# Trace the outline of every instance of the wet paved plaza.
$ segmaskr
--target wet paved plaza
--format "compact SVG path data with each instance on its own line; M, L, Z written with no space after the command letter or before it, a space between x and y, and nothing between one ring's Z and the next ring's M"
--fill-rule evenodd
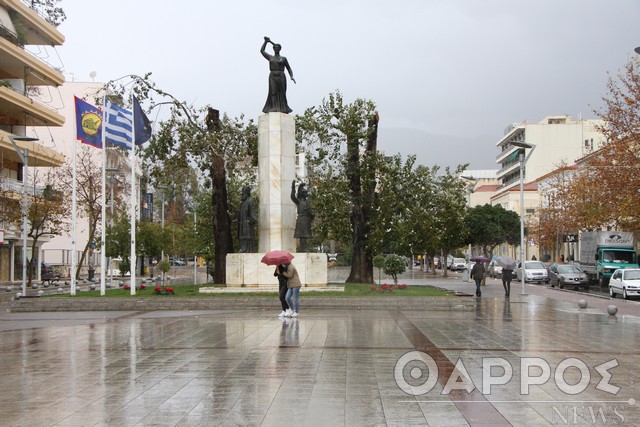
M0 361L4 369L0 381L0 424L10 426L235 426L325 426L406 425L449 426L640 425L638 358L640 343L640 318L629 314L610 316L594 303L582 310L575 303L538 295L513 295L511 301L493 295L458 310L394 310L304 309L304 293L300 318L283 320L268 310L35 313L1 313L0 318Z

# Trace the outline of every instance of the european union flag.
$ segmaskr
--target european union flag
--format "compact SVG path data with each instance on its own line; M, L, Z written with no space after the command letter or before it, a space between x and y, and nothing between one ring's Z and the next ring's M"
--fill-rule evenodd
M77 139L86 144L91 145L97 148L102 148L102 115L101 110L94 106L79 98L74 96L75 101L76 117Z
M133 118L135 129L135 144L140 145L149 140L151 136L152 132L151 123L148 118L143 111L136 97L133 95Z

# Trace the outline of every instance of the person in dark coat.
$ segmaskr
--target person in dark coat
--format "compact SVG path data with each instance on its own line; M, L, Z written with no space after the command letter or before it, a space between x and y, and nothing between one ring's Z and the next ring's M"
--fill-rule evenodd
M502 281L503 287L505 291L505 297L508 298L510 297L510 285L511 283L513 270L509 269L503 268L502 273Z
M481 297L481 284L485 274L485 268L483 263L477 260L470 273L470 277L475 281L476 287L476 297Z

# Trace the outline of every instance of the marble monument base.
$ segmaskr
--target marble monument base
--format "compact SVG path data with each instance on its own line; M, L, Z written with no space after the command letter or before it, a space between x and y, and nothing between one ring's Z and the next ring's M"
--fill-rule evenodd
M265 253L236 253L232 254L228 254L226 260L226 287L249 287L273 285L276 290L278 286L278 280L273 274L275 270L275 266L268 266L260 262ZM294 257L292 263L297 269L303 287L326 287L328 278L327 259L326 254L320 253L293 253Z

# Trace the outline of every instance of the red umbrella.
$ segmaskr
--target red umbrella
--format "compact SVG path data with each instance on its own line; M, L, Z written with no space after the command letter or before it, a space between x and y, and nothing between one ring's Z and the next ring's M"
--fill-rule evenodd
M294 256L287 251L278 250L274 250L266 253L262 258L261 262L267 265L273 265L286 264L290 263Z

